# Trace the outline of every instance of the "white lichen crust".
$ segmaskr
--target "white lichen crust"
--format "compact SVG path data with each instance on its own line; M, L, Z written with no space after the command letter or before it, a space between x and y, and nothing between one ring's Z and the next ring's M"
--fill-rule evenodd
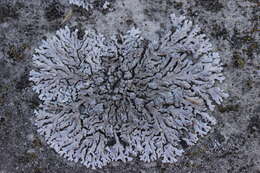
M78 7L86 8L84 9L88 10L93 8L93 1L96 1L94 0L69 0L69 3L75 5L80 6Z
M83 8L87 10L93 9L95 5L93 4L100 4L98 5L102 4L102 9L105 10L109 9L111 7L110 4L111 6L110 2L106 1L102 0L104 1L98 0L69 0L69 3Z
M124 35L117 35L110 39L91 31L84 34L83 38L79 38L77 30L72 32L67 28L59 30L55 36L46 40L36 52L33 58L35 68L30 74L30 80L34 82L33 90L37 92L43 104L35 111L36 117L36 123L39 133L44 136L48 144L57 152L70 160L81 163L92 168L101 167L113 161L130 161L134 157L139 157L141 161L149 162L159 159L167 163L177 162L177 157L182 155L185 147L195 144L199 137L207 134L216 121L208 112L214 110L214 102L220 104L223 98L228 96L214 83L221 83L224 79L219 55L214 50L211 44L205 35L201 33L201 29L183 16L178 17L171 15L171 28L159 42L152 43L142 38L138 29L132 29Z

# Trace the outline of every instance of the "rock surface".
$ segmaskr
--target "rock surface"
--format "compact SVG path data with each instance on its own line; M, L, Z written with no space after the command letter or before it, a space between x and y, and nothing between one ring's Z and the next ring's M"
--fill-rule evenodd
M124 172L128 173L137 172L153 172L202 173L234 172L256 173L260 172L260 50L259 25L260 19L259 2L255 0L143 0L110 0L110 8L102 9L102 3L96 4L93 10L87 11L77 7L72 7L64 0L0 0L0 7L0 133L0 173L56 173L111 172L115 173ZM40 104L36 94L31 91L31 84L28 80L28 74L32 67L32 62L31 58L35 48L39 46L42 39L54 34L56 30L67 25L72 28L83 30L87 28L93 28L107 36L119 31L124 32L136 25L143 32L143 36L152 40L160 38L162 29L165 28L170 13L183 14L201 26L222 57L226 79L224 86L231 96L213 112L218 122L209 135L199 141L197 145L187 149L186 153L174 164L144 163L137 160L124 164L116 162L102 169L94 170L88 169L81 165L67 161L54 152L37 133L34 124L33 109Z

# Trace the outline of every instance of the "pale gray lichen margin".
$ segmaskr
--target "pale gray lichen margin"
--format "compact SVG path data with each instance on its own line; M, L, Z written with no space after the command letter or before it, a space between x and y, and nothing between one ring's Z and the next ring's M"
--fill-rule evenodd
M137 157L146 162L162 159L162 162L171 163L176 162L178 157L184 152L182 144L193 145L198 141L198 137L207 134L216 121L208 112L214 110L213 102L220 104L227 95L215 83L220 83L225 79L222 73L222 66L219 55L213 48L209 41L198 26L193 24L183 16L171 15L171 28L160 41L151 43L141 37L139 29L132 29L124 35L118 35L109 39L92 31L86 31L85 35L80 39L77 31L72 31L67 27L58 31L55 36L49 38L37 49L33 59L35 69L30 72L30 80L34 82L33 90L38 93L40 98L43 102L35 113L38 132L45 137L47 142L56 152L72 161L79 162L88 167L96 168L106 165L112 161L130 161L133 157Z

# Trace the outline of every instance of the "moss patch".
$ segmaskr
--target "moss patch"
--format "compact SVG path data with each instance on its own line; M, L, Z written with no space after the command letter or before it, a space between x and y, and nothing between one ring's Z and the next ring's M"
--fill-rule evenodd
M245 62L244 58L241 57L240 53L236 52L234 52L233 57L233 63L234 67L241 68L243 68L245 66Z
M17 61L23 60L25 57L25 52L24 54L25 50L29 47L25 44L20 45L22 46L17 46L13 45L9 46L9 49L7 50L7 54L9 58L14 60Z

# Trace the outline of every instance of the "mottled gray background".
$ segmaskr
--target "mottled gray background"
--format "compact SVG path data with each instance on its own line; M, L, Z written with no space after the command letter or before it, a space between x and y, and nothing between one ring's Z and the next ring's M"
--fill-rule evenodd
M110 8L105 10L101 8L105 0L101 0L96 4L94 9L88 12L80 8L68 6L67 0L0 0L0 173L90 173L94 172L129 173L234 173L260 173L260 48L260 24L260 4L258 0L109 0L111 4ZM31 89L31 84L28 80L28 74L32 67L31 60L34 49L40 45L42 39L54 34L56 30L66 25L82 30L88 28L93 28L102 33L108 35L118 32L124 32L134 26L138 27L143 31L143 35L150 39L158 39L168 20L171 13L182 14L201 26L205 32L212 41L222 57L224 68L224 72L227 78L222 87L231 95L222 105L218 106L213 114L217 118L218 122L209 135L201 139L197 145L187 149L186 153L174 164L163 164L159 162L146 164L137 160L127 163L116 162L102 169L94 170L88 169L81 165L70 162L62 158L46 145L42 137L37 134L33 121L33 109L39 105L39 101Z

